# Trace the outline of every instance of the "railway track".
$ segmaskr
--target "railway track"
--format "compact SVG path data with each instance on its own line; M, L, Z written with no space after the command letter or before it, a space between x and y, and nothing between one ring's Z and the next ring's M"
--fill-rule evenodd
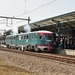
M37 57L49 59L58 61L67 63L71 64L75 64L75 57L73 56L66 56L54 54L42 53L36 53L27 51L23 52L20 50L20 51L12 49L8 49L3 47L0 47L0 50L5 51L17 53L24 54L32 56L36 56Z

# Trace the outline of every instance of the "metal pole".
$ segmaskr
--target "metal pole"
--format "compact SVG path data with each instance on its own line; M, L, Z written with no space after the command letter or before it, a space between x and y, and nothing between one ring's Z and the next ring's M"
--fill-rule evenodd
M51 20L56 23L56 25L58 28L58 42L60 42L60 38L61 30L60 22L53 19Z
M60 35L61 31L60 27L60 23L59 22L57 23L56 24L58 28L58 40L60 40Z
M5 18L12 19L23 20L27 20L29 19L20 18L12 17L0 16L0 18Z
M28 25L30 22L30 17L28 17Z
M13 23L13 19L11 19L11 26Z
M8 17L6 20L6 26L8 26Z

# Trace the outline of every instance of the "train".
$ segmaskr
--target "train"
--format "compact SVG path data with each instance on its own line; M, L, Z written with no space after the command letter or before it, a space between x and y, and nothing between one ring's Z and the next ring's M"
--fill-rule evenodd
M23 33L12 35L7 35L5 41L7 48L11 48L20 50L25 51L26 51L26 50L39 52L40 51L49 51L49 52L53 50L53 32L49 31L41 30L40 31L36 31L32 32Z

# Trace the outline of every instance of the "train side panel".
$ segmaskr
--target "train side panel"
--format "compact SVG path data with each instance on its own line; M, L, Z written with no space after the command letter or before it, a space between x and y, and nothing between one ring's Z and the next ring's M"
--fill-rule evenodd
M30 50L34 49L33 50L37 51L41 50L44 51L44 50L48 51L52 50L52 35L53 37L52 33L40 31L38 32L33 32L21 34L9 36L7 36L5 41L8 46L10 47L10 46L14 48L14 47L19 48L22 50L26 49Z

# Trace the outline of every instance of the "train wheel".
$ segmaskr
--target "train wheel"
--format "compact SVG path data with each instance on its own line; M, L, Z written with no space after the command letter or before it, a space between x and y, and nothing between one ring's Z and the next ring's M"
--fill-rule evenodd
M11 46L9 46L9 49L11 49Z
M23 49L22 51L24 52L26 50Z
M14 49L16 50L17 49L15 45Z
M35 47L34 46L34 50L37 52L41 51L38 49L40 48Z
M31 51L34 51L34 46L31 46Z
M28 50L31 51L31 46L28 46Z
M18 50L21 50L20 46L19 48L18 46Z
M23 51L27 51L26 50L25 46L22 51L25 52Z

